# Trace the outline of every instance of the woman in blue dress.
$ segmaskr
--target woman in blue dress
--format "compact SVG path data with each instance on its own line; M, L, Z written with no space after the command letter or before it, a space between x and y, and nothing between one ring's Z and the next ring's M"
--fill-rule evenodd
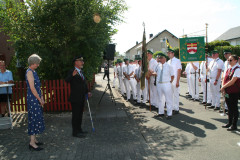
M45 102L41 93L41 89L40 88L41 86L39 78L35 70L37 69L41 61L41 59L38 55L34 54L28 58L28 61L29 67L26 72L27 92L27 98L28 118L28 133L30 136L30 140L29 149L32 150L39 151L44 149L38 146L44 144L38 141L37 142L36 136L37 134L41 134L45 129L44 121L43 116L43 106Z

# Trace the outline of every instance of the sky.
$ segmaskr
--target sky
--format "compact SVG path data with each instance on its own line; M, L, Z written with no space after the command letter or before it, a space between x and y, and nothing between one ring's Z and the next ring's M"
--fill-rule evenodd
M189 36L205 36L206 30L206 23L208 23L208 42L212 41L231 28L235 27L240 26L240 0L125 0L129 10L124 13L124 21L126 21L115 28L118 29L118 33L112 37L114 43L116 43L116 51L123 55L129 49L133 47L136 43L136 41L141 42L143 35L143 21L145 24L146 36L148 41L149 34L155 35L162 31L166 29L180 39L183 34L187 34Z

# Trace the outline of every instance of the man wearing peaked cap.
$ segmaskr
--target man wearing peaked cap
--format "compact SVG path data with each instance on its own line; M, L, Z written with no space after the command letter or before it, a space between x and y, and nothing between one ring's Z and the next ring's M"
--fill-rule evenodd
M213 59L210 63L208 67L209 74L210 78L210 88L212 104L207 108L214 108L214 110L219 110L220 108L220 99L221 95L220 91L221 79L221 73L224 65L223 61L219 58L219 52L216 50L215 49L212 53L212 57Z
M133 98L135 101L136 99L136 89L135 87L136 85L134 77L134 70L133 66L129 64L129 60L126 60L125 62L125 66L123 68L124 82L126 90L127 97L127 101L129 101L131 97L130 91L132 90Z
M173 99L173 110L174 114L178 114L179 112L179 97L180 87L179 83L181 74L182 67L181 65L181 61L177 58L174 56L174 50L173 50L169 48L167 53L169 58L170 58L167 63L171 65L173 69L174 73L174 79L172 83Z
M147 56L149 63L149 65L148 72L146 77L148 81L149 86L147 87L150 87L150 100L151 106L156 107L152 109L157 109L158 99L156 95L157 95L157 89L154 83L155 81L155 75L153 75L154 72L158 64L156 60L153 57L153 52L151 50L147 50Z
M74 65L74 67L69 71L65 81L70 84L71 91L69 100L70 100L72 108L72 134L74 137L83 138L85 137L85 133L87 133L83 131L81 127L82 123L82 119L86 93L90 98L91 94L88 90L87 83L86 79L82 71L83 65L84 65L83 58L82 56L78 56L73 59Z
M117 74L119 82L119 88L121 92L121 93L123 96L125 92L125 88L123 80L124 76L123 78L123 62L120 58L119 60L118 63L119 61L119 66L117 68Z
M157 117L161 117L164 116L164 110L165 102L166 100L167 114L167 119L171 119L173 106L173 100L171 83L172 83L174 78L174 74L172 66L170 64L166 63L166 55L165 55L162 53L158 53L157 56L158 61L160 62L157 67L154 74L156 74L157 78L156 79L157 95L156 95L159 101L158 102L158 113Z
M116 62L114 68L114 73L113 86L112 88L115 88L115 84L118 76L117 77L117 72L118 62Z

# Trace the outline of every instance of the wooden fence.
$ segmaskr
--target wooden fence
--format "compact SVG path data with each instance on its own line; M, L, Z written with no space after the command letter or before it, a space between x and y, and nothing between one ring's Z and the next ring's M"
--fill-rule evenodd
M47 112L54 112L71 111L71 105L69 101L68 100L70 93L70 84L65 82L64 80L42 80L44 81L41 81L42 88L41 86L43 96L45 100L46 104L44 106L44 111ZM14 112L26 112L27 110L27 103L26 99L27 95L27 88L26 81L16 81L14 86L12 88L12 92L13 92L11 100L11 111ZM93 81L88 83L88 87L90 91L95 83L95 79L94 78Z

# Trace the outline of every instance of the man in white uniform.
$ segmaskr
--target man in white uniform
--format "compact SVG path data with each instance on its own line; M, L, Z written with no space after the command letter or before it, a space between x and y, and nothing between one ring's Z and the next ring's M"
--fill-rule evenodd
M115 88L117 77L117 72L118 62L116 62L114 68L114 73L113 86L112 88Z
M173 100L171 84L172 83L174 78L174 74L172 66L167 63L166 62L166 55L162 53L160 53L156 56L160 58L160 65L158 65L156 71L157 77L156 81L158 96L159 101L158 110L158 115L155 117L160 117L164 116L164 103L162 103L162 99L163 101L165 98L167 110L167 119L171 119L173 106Z
M214 108L214 110L219 110L220 108L220 99L221 95L220 91L221 77L221 73L224 65L223 61L219 58L219 52L216 50L215 49L212 53L213 61L210 62L208 69L210 76L210 89L211 95L212 105L207 108Z
M210 86L209 82L206 81L209 81L209 76L207 74L207 78L208 80L206 80L206 61L203 61L200 66L200 75L199 82L201 82L201 86L203 93L203 99L202 104L211 105L211 101L210 96L211 98L210 91ZM212 58L208 57L208 54L206 54L206 58L208 63L209 66L209 64L212 60ZM207 84L207 102L206 99L206 82Z
M173 110L174 114L178 114L179 112L179 98L180 88L179 84L181 73L182 68L181 63L181 61L175 57L174 56L174 50L170 49L169 48L167 53L169 58L170 58L167 63L171 65L173 69L174 73L174 79L172 83L173 99Z
M192 96L191 100L198 101L199 101L199 88L198 84L199 74L198 70L199 72L199 62L190 62L189 70L190 70L190 95Z
M187 63L186 68L185 66L185 71L182 73L186 75L187 80L188 92L185 94L189 94L187 96L187 98L192 98L190 94L190 63Z
M119 60L119 66L117 68L117 73L119 81L120 90L122 95L123 96L125 92L125 87L123 81L123 69L122 64L123 66L122 61L123 60Z
M127 101L129 101L131 97L130 91L130 87L131 87L133 96L133 99L136 100L136 95L135 91L136 91L134 84L135 84L134 73L133 67L130 65L128 59L126 59L125 62L125 66L123 68L123 73L125 77L124 79L126 87Z
M147 55L149 63L147 78L149 82L148 85L149 83L150 91L150 100L151 106L156 107L157 109L158 100L156 94L157 96L157 89L155 85L154 84L155 79L155 75L152 74L155 70L158 64L156 60L152 58L153 54L154 53L150 50L147 50Z

